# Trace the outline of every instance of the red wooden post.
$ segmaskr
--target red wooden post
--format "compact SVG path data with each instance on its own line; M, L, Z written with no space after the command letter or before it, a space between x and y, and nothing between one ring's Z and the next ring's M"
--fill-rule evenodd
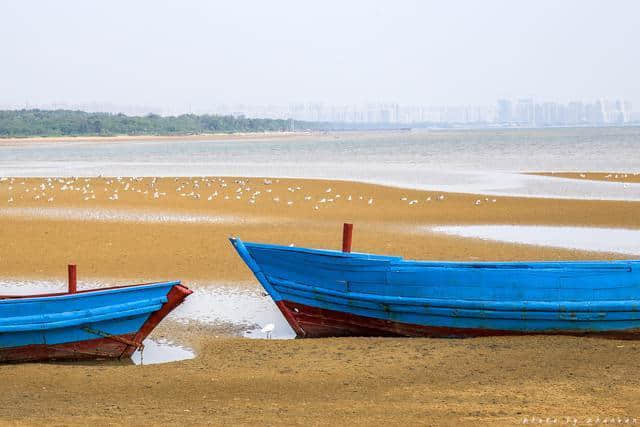
M347 253L352 251L351 250L352 242L352 238L353 224L345 223L343 225L343 232L342 251Z
M68 292L71 293L76 293L77 289L77 269L75 264L72 264L68 265Z

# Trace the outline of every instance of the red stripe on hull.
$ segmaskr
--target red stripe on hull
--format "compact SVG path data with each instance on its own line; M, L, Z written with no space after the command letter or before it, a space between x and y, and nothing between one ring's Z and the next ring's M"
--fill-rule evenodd
M619 339L640 339L640 330L599 332L563 331L556 331L544 333L534 333L517 331L470 328L457 328L430 326L411 324L392 321L319 308L288 301L277 301L277 305L299 338L339 337L344 336L393 336L416 337L465 338L487 336L545 335L594 336Z
M0 362L25 362L67 360L112 359L129 358L138 347L124 343L127 342L141 343L159 323L163 319L174 309L183 302L186 297L191 294L191 290L181 285L177 285L172 287L167 296L167 301L160 310L153 312L139 330L135 333L118 335L111 337L52 345L42 344L0 349Z
M29 362L63 360L117 359L121 357L129 346L128 345L110 338L101 338L92 340L51 345L42 344L0 349L0 362ZM134 338L134 334L124 334L116 337L132 340Z

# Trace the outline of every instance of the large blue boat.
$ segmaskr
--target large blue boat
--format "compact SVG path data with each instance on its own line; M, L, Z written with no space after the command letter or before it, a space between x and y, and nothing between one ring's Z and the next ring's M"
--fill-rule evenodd
M546 334L593 335L632 339L640 338L640 261L564 262L458 262L410 261L397 257L312 249L245 242L232 237L232 244L258 280L273 299L299 337L352 336L406 336L467 337L495 335Z
M49 360L123 358L130 357L135 350L142 348L144 339L167 314L193 292L176 281L166 282L117 287L55 294L27 296L0 296L0 362L44 361Z

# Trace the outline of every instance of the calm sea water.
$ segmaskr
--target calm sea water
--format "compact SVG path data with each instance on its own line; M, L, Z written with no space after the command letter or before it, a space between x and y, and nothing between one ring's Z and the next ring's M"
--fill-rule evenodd
M640 128L582 128L578 129L435 131L341 133L255 140L177 141L143 141L0 144L0 176L84 176L107 175L163 176L212 175L266 176L344 179L440 191L477 192L500 195L640 200L640 185L589 182L522 175L525 171L607 171L640 173Z

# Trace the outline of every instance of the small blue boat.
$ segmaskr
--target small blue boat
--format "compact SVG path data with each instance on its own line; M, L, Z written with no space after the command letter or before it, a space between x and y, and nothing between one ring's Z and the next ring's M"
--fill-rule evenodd
M0 362L46 361L44 360L125 358L131 356L135 350L142 348L142 342L161 320L193 292L176 281L108 288L75 292L75 283L73 293L67 293L27 296L0 296Z
M407 336L462 337L533 334L595 335L629 339L640 339L640 261L564 262L458 262L408 261L398 257L302 248L245 242L232 238L232 244L258 280L273 299L299 337L355 336Z

